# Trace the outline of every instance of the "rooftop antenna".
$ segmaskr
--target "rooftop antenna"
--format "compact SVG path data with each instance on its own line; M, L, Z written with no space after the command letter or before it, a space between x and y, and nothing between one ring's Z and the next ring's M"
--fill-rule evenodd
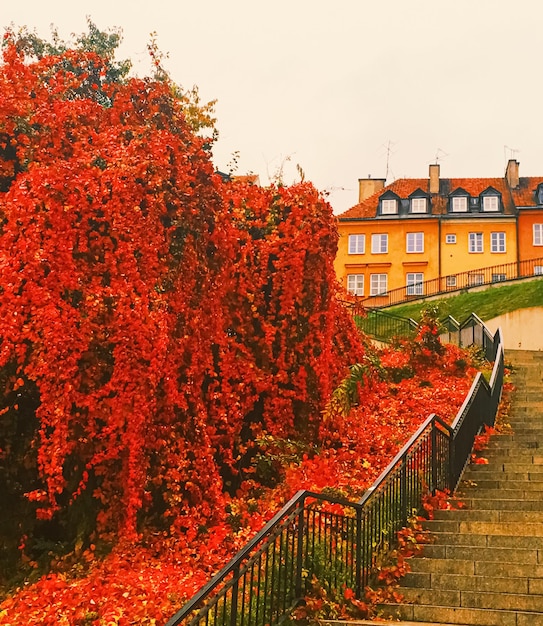
M437 148L436 154L435 157L435 164L439 164L439 162L441 159L445 158L450 155L441 149L442 148Z
M520 151L521 150L510 148L509 146L505 145L504 146L504 155L505 165L507 165L508 161L514 159L516 160L516 156ZM507 151L509 151L509 156L507 155Z
M389 139L387 143L388 144L381 146L386 149L386 165L385 180L388 180L390 166L390 162L391 154L394 154L392 150L392 146L397 145Z

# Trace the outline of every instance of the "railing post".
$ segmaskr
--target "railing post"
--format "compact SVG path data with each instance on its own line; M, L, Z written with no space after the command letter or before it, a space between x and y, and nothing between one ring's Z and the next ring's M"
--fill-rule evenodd
M301 599L303 592L302 585L303 587L303 543L305 527L304 517L305 505L305 497L299 502L300 509L298 515L297 542L296 571L295 593L297 599Z
M406 457L404 456L401 467L400 474L400 503L402 519L402 522L406 522L408 518L407 505L407 496L406 492L407 486L407 468Z
M431 438L431 479L430 492L433 496L437 487L437 429L435 419L432 423Z
M355 567L356 568L355 575L356 587L355 591L357 599L361 599L363 583L362 582L362 547L363 543L362 522L362 509L357 507L356 522L356 553L355 560L356 558Z
M449 436L449 472L448 481L449 485L448 486L451 493L454 489L455 485L453 483L453 479L455 463L455 439L454 432L451 432Z
M239 574L240 568L239 564L233 569L233 577L234 583L232 587L232 598L230 618L230 626L236 626L237 620L238 599L239 585Z

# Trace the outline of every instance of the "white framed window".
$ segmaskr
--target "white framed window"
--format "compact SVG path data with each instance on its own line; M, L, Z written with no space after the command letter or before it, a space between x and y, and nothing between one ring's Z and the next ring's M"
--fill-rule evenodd
M500 273L495 273L497 274L492 274L492 282L501 282L506 281L507 277L506 278L506 274Z
M420 253L424 251L424 232L417 232L415 233L406 233L406 251L409 253Z
M381 202L381 214L398 214L397 203L397 199L382 199Z
M423 273L407 273L406 277L407 295L423 295L423 285L424 277Z
M388 252L388 234L372 234L372 250L371 250L373 254L383 254Z
M534 223L533 226L533 245L536 246L543 246L543 224Z
M543 275L543 266L541 265L534 265L534 275Z
M491 253L506 253L506 232L491 232Z
M450 276L446 276L446 287L448 288L452 288L457 286L457 277L454 275L448 275Z
M483 211L488 212L499 211L499 197L495 195L487 195L483 197Z
M456 196L452 198L451 208L452 212L467 212L468 208L468 204L467 202L468 198L465 196Z
M472 274L469 274L468 278L468 282L469 286L475 286L484 284L484 274L476 273Z
M385 273L381 273L379 274L370 274L370 295L374 296L387 294L388 275Z
M483 253L483 233L479 232L469 232L469 238L468 249L470 253Z
M347 288L348 292L354 295L360 296L364 295L364 274L348 274L347 277Z
M423 198L411 198L411 213L427 213L427 198L421 197Z
M348 254L365 254L365 234L350 234L348 240Z
M445 243L448 244L456 244L456 234L446 234Z

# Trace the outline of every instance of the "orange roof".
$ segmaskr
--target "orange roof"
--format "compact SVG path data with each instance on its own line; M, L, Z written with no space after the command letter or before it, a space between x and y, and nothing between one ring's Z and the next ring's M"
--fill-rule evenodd
M535 197L535 193L539 184L543 183L543 177L520 177L518 188L512 190L513 199L515 206L519 207L536 206Z
M440 178L440 189L439 194L431 194L431 215L446 214L449 195L457 189L464 189L471 197L476 197L491 186L501 194L505 214L514 214L517 206L536 206L535 192L538 185L543 182L543 177L521 177L518 188L510 189L505 178ZM392 191L402 199L406 199L414 192L419 189L429 194L429 178L421 179L398 179L338 216L342 220L376 217L379 203L379 198L388 191Z
M259 175L255 174L250 174L248 175L242 175L232 176L232 180L233 180L245 183L257 185L259 186L260 184Z

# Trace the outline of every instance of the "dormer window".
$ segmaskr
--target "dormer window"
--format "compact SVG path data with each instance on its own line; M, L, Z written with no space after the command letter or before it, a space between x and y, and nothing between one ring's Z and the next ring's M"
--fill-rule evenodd
M498 196L494 195L488 195L483 197L483 211L488 212L492 212L499 211L499 200Z
M469 211L469 200L470 196L465 190L461 188L457 188L450 194L449 199L449 213L464 213Z
M455 213L458 212L468 212L468 198L465 196L456 196L451 199L451 211Z
M383 199L381 202L381 214L386 215L398 214L398 204L396 199Z
M543 205L543 183L540 183L537 188L536 195L536 200L538 205Z
M429 203L427 194L418 187L409 197L409 212L412 214L423 214L428 213Z
M496 189L490 187L481 194L481 210L484 212L497 212L502 210L501 203L501 197L499 193Z
M427 213L427 199L423 197L417 198L411 198L411 213Z
M400 199L398 195L391 190L388 190L380 196L379 201L378 211L378 215L398 215L400 207Z

